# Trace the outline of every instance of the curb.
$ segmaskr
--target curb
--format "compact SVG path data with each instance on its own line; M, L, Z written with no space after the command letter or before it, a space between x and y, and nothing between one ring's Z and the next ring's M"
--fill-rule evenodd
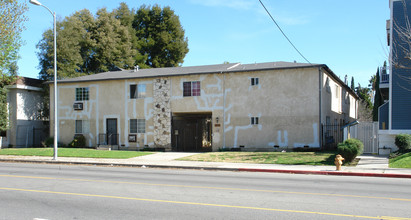
M268 169L255 169L243 168L239 168L238 171L249 172L265 172L278 173L299 174L304 174L321 175L325 175L346 176L355 176L372 177L376 177L397 178L411 178L411 174L398 174L376 173L372 173L356 172L352 172L330 171L317 171L295 170L290 170Z
M143 164L131 164L111 163L93 162L61 161L51 161L29 160L22 160L4 159L0 159L0 162L19 163L32 163L39 164L70 165L78 165L97 166L101 166L124 167L129 167L146 168L179 169L199 170L222 171L239 171L239 168L226 168L208 167L186 166L164 165L157 165L149 164L151 165Z
M201 170L218 171L226 171L249 172L255 172L276 173L295 174L318 175L350 176L374 177L397 178L411 178L411 174L398 174L376 173L352 172L330 171L320 171L298 170L269 169L245 168L230 168L208 167L186 166L162 165L133 164L110 163L88 162L80 162L58 161L51 161L29 160L0 159L0 162L21 163L51 164L72 165L102 166L132 167L145 168L151 168L174 169Z

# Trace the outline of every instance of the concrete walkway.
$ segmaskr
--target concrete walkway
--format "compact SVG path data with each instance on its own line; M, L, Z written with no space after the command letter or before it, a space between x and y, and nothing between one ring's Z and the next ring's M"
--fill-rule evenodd
M169 168L192 169L222 170L233 171L264 172L291 173L307 174L330 175L372 176L379 177L411 178L411 169L402 169L388 168L388 161L387 157L372 155L363 155L359 156L360 160L358 165L354 167L349 167L343 166L342 171L335 171L335 166L321 166L299 165L263 164L241 163L205 162L175 160L177 159L193 155L198 153L162 152L149 155L127 159L111 159L89 158L80 158L60 157L55 161L50 157L7 156L5 155L0 155L0 162L19 162L42 163L65 164L92 165L115 166L151 167L156 168Z

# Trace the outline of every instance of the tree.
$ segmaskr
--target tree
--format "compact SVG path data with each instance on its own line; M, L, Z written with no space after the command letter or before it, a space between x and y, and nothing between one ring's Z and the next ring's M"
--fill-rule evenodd
M2 0L0 3L0 131L8 130L8 119L7 96L7 91L6 86L11 84L15 79L18 69L16 63L19 57L18 55L18 51L22 43L21 36L21 32L23 31L26 18L24 14L27 9L26 4L21 4L16 0Z
M350 88L354 91L355 91L355 87L354 78L353 76L351 80L351 84Z
M359 83L357 89L356 87L356 92L360 99L359 102L358 112L359 116L359 120L364 121L372 121L372 113L373 105L371 101L371 89L369 88L362 88L360 84Z
M25 29L23 24L26 19L23 13L27 10L27 6L24 4L19 4L17 0L4 0L0 2L0 71L2 75L7 74L9 70L10 65L18 60L18 51L20 47L22 42L21 37L21 32Z
M143 68L167 66L173 66L181 64L185 55L188 51L186 43L184 47L177 43L184 39L184 31L181 27L179 20L172 10L167 7L158 15L158 21L145 16L136 14L134 10L130 10L125 3L121 3L119 7L111 12L108 12L105 8L98 10L95 16L86 9L77 12L61 21L57 22L57 58L58 78L68 78L108 71L120 68L125 69L130 69L137 65ZM53 39L52 30L48 30L43 33L43 37L37 45L41 69L39 74L41 79L50 80L53 78ZM153 36L153 39L162 38L170 40L164 41L157 40L154 48L168 53L165 58L159 59L158 51L150 47L143 47L148 50L142 50L145 39L138 37L137 31L134 27L136 17L148 18L144 24L149 27L151 32L146 36ZM151 57L155 57L155 65L151 62L146 61ZM161 33L154 33L163 29ZM159 26L159 29L151 28ZM174 55L179 53L181 56Z
M94 71L101 72L108 71L113 69L117 67L128 69L132 68L135 64L135 60L134 56L138 56L137 52L132 46L132 36L129 32L128 26L122 26L120 20L116 19L113 15L109 13L104 9L100 9L97 13L96 28L94 38L96 40L95 51L95 61L99 67L99 68Z
M378 121L378 109L383 103L383 102L381 94L379 87L380 81L380 77L379 68L377 68L377 71L375 79L375 87L374 85L375 91L374 99L373 112L373 121ZM386 64L385 62L384 64Z
M68 78L108 71L115 67L122 68L131 68L135 65L133 57L137 54L136 50L132 48L132 36L128 31L127 27L121 26L120 21L104 9L100 9L97 13L96 19L86 8L57 23L57 56L58 78ZM47 80L53 78L53 40L52 31L48 30L43 34L43 38L37 45L41 68L40 77Z
M134 18L133 27L136 31L137 43L137 48L141 53L147 57L145 65L157 68L160 67L173 67L181 65L185 56L188 52L188 41L186 37L184 37L185 32L180 23L179 18L169 6L162 9L157 5L150 7L143 5L138 10Z

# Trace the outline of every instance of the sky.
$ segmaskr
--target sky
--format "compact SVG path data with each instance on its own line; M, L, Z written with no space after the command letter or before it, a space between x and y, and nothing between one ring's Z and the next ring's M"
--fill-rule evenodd
M288 42L275 25L258 0L103 0L37 0L57 14L57 19L61 20L75 12L86 8L95 15L97 10L105 7L110 12L124 2L131 8L137 9L142 5L152 5L169 6L179 17L187 38L189 51L184 60L183 66L191 66L239 62L243 64L282 61L293 62L306 62ZM376 72L378 67L383 65L384 61L388 59L388 51L386 31L386 21L389 17L389 0L262 0L267 9L291 41L310 63L325 64L343 80L347 74L349 86L353 76L356 84L360 83L362 87L368 86L368 81ZM29 19L25 24L26 29L22 34L22 38L25 43L20 49L20 59L18 63L20 76L38 78L39 68L36 45L41 40L43 32L53 27L53 17L45 8L30 4L28 0L18 0L28 4L29 9L26 15Z

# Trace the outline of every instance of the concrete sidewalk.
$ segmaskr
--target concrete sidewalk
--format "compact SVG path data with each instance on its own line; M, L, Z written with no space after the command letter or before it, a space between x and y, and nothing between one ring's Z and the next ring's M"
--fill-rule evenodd
M92 165L111 166L125 166L138 167L167 168L196 169L236 171L259 172L268 172L285 173L306 174L329 175L371 176L380 177L411 178L411 169L402 169L388 168L388 161L387 157L371 155L361 155L359 163L356 167L343 167L343 171L335 171L335 166L321 166L299 165L263 164L241 163L205 162L175 160L177 159L193 155L198 153L164 152L166 153L156 153L149 155L127 159L111 159L89 158L81 158L59 157L56 161L49 157L23 156L12 156L0 155L0 162L18 162L41 163L64 164Z

